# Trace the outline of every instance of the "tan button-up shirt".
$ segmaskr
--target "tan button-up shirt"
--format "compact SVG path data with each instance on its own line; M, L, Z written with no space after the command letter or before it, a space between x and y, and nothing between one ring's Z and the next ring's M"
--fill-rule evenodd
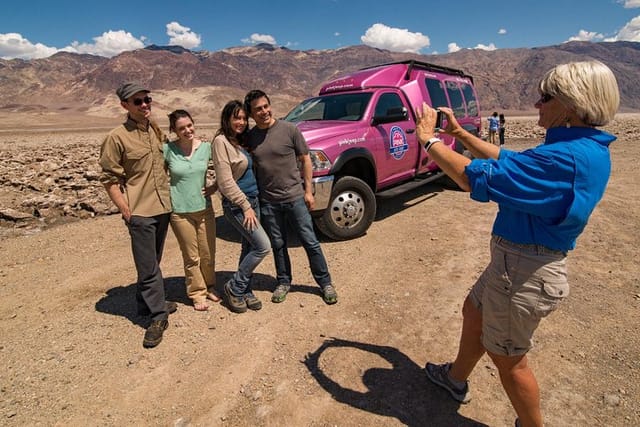
M164 134L154 122L147 127L129 118L126 122L109 133L102 143L99 162L102 172L100 179L103 184L118 183L125 192L125 197L132 215L148 217L170 212L171 208L169 179L165 167L162 146L166 139Z

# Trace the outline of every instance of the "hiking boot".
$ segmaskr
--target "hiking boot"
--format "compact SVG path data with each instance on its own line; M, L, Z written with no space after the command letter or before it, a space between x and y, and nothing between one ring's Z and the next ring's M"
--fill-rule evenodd
M260 310L262 307L262 302L251 292L247 292L249 293L244 294L244 298L247 308L248 308L255 311Z
M247 305L245 301L244 297L238 297L232 294L230 287L231 282L227 282L224 286L224 299L226 304L230 310L236 313L243 313L247 311Z
M168 314L171 314L177 311L177 303L176 303L172 301L165 301L165 308ZM138 306L137 313L138 315L143 316L149 315L152 313L144 303L140 303Z
M323 299L326 304L331 305L337 303L337 297L338 299L337 293L333 285L329 284L322 288L323 295Z
M158 345L162 341L163 333L168 327L168 320L157 320L151 322L150 326L146 330L143 341L143 347L148 348L152 348Z
M272 295L271 301L275 303L280 303L284 301L290 289L290 285L288 284L278 284L275 289Z
M468 403L471 399L468 387L468 381L465 381L463 388L456 386L449 377L449 372L451 367L451 363L447 363L439 365L430 363L427 363L425 367L425 371L429 380L435 384L447 390L455 400L461 403Z

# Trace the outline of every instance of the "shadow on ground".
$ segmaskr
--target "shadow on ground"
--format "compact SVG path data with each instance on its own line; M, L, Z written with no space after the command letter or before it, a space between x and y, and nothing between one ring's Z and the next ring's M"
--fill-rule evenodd
M396 348L333 338L326 340L316 351L307 355L304 362L310 373L325 390L337 401L374 414L395 418L405 425L415 427L426 426L487 426L458 414L459 403L455 401L443 390L428 381L422 367L418 365ZM364 392L354 390L344 387L330 377L320 366L320 357L329 348L346 348L355 349L376 354L391 364L392 368L362 367L364 371L361 380L368 390ZM335 358L347 364L354 363L348 358Z

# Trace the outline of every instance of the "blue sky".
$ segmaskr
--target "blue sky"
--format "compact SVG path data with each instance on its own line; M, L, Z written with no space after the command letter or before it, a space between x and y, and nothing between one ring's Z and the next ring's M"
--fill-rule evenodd
M165 45L180 45L188 49L213 51L264 42L297 50L330 49L363 44L393 51L429 54L452 52L461 49L494 49L549 46L572 40L605 41L623 40L640 42L640 0L524 0L483 2L476 0L440 1L422 0L384 1L358 0L230 1L156 0L132 4L118 1L66 0L17 0L2 8L0 15L0 57L29 59L47 57L61 50L112 57L123 51L141 48L150 44Z

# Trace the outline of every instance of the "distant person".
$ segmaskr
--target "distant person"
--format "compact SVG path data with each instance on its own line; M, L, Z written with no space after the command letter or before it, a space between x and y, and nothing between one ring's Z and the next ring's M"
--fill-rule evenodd
M229 282L224 285L224 300L232 311L239 313L245 312L249 309L258 310L262 309L262 303L254 294L251 287L251 281L254 270L269 253L271 248L269 238L260 222L260 209L258 187L253 170L253 161L250 155L242 145L248 128L248 120L242 101L234 100L227 103L223 108L220 119L220 128L216 133L213 143L213 159L219 190L223 197L222 202L225 217L240 234L242 239L238 268Z
M504 145L505 141L505 126L506 124L505 115L501 113L499 116L499 144L500 146Z
M608 67L596 60L558 65L546 73L538 85L540 97L535 106L539 111L539 125L546 129L545 142L535 148L516 153L485 142L461 128L450 108L440 108L449 118L444 132L462 142L475 158L471 160L448 149L434 134L436 112L425 104L417 113L417 135L432 159L463 189L471 192L471 198L481 202L495 201L499 208L491 237L491 261L471 290L464 303L462 332L457 356L453 362L438 365L427 362L426 373L431 381L447 390L455 400L465 403L470 400L467 378L486 351L498 369L502 384L518 416L517 426L542 426L538 383L528 363L527 354L533 345L532 337L541 319L551 313L569 294L566 263L567 253L573 249L592 212L604 193L611 170L609 146L617 137L596 129L612 120L619 106L619 93L616 79Z
M488 130L489 134L488 137L488 141L492 144L496 145L496 135L499 129L499 123L498 114L499 113L495 112L487 119L488 121Z
M208 167L211 156L211 143L203 141L197 137L192 116L186 110L176 110L169 114L169 130L177 135L177 139L164 145L164 156L169 172L172 207L171 226L178 242L182 255L187 295L191 300L196 311L207 311L210 307L207 300L215 302L220 300L215 293L216 278L215 273L216 230L215 214L209 196L204 194Z
M127 120L108 134L102 143L99 161L102 171L101 180L110 198L118 208L129 231L134 261L137 272L136 297L138 314L151 316L151 322L144 335L143 346L147 348L155 347L161 342L164 330L168 328L168 314L176 310L177 306L174 302L166 302L164 284L160 266L163 248L168 227L171 208L169 181L165 168L162 147L166 137L154 121L150 120L152 100L149 89L136 82L129 82L121 85L116 91L120 104L127 112Z
M333 285L326 261L313 227L312 219L309 211L313 209L315 201L312 191L312 167L308 146L302 134L294 124L273 118L269 97L262 90L253 90L246 94L244 101L245 109L257 124L248 133L247 144L253 156L259 189L262 221L271 240L277 275L277 285L272 297L272 302L277 303L284 301L290 289L292 278L291 264L287 244L287 226L290 225L297 234L306 252L313 277L322 290L324 303L334 305L337 301L337 293ZM302 171L297 167L300 160Z

